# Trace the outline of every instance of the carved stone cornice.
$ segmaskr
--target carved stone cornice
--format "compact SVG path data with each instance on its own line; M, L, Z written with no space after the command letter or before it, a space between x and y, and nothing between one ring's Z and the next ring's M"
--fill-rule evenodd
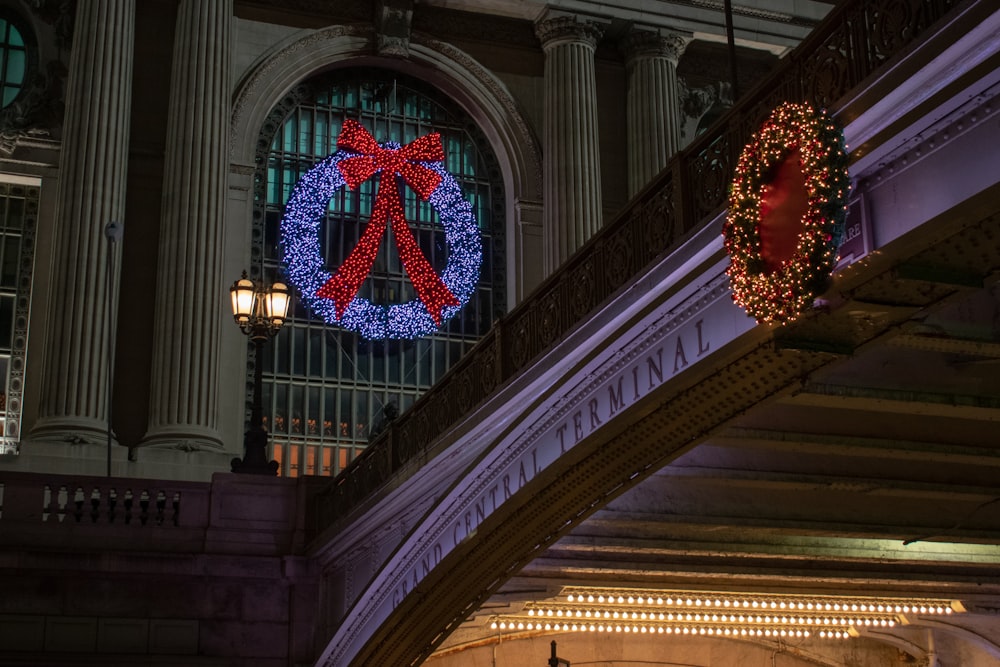
M557 45L567 43L584 43L592 48L596 48L597 43L603 35L604 30L602 26L594 22L582 20L572 16L558 16L553 18L545 19L535 24L535 33L542 44L543 48L547 50Z
M692 38L670 31L637 30L631 31L620 40L618 45L620 50L626 59L626 64L630 65L636 60L642 59L665 58L676 65Z
M413 12L413 0L381 0L377 3L376 10L377 49L379 54L383 55L405 57L409 56L409 45Z
M41 129L15 129L0 131L0 156L5 157L9 157L13 155L19 146L26 145L31 142L35 142L40 139L46 139L51 136L48 131Z

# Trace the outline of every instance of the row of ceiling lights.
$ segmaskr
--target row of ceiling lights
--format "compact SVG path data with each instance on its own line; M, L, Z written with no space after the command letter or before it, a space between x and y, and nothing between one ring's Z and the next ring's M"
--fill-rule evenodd
M646 634L664 634L739 637L792 637L807 638L815 635L821 638L835 639L840 638L845 639L853 635L851 628L825 628L820 630L791 627L774 628L770 627L729 627L620 623L613 624L528 621L514 617L497 617L491 624L490 628L511 631L596 632Z
M816 615L810 616L758 614L694 613L652 613L632 611L597 611L576 609L530 608L526 611L528 616L541 618L601 620L646 621L675 621L725 623L743 623L795 625L880 625L886 628L895 624L895 619L887 616L876 616L852 617L847 615L837 616Z
M947 614L963 610L960 603L951 600L935 599L878 598L854 596L822 596L715 594L709 595L675 591L614 591L565 589L563 593L568 604L621 605L691 609L810 611L822 612L912 614Z
M583 589L564 589L561 599L528 603L521 614L494 617L491 627L504 631L577 631L745 637L814 637L835 639L856 636L861 628L893 627L907 615L943 615L965 611L959 602L939 599L876 598L872 597L723 594L711 594L677 591Z

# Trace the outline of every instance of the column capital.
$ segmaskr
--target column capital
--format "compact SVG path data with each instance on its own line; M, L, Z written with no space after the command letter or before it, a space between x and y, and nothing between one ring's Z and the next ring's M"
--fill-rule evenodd
M633 29L620 40L618 46L626 58L626 64L629 65L640 59L665 58L676 65L687 46L694 39L681 33L668 30L653 30Z
M604 27L597 22L585 20L573 15L547 15L535 23L535 34L541 42L543 49L547 51L553 47L568 43L582 43L595 50L598 41L603 35Z

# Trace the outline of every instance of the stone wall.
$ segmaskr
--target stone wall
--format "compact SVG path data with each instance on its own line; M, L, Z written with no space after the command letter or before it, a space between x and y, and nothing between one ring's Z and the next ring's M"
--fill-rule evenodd
M311 663L314 654L312 633L316 604L316 572L302 554L302 508L307 481L218 474L208 483L2 473L0 481L0 659L3 665L140 665L245 665L249 667Z

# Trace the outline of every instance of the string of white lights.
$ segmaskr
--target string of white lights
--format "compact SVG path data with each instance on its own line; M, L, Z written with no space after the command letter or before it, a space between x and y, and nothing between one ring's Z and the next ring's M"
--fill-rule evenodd
M511 632L530 631L570 631L651 634L670 634L739 637L810 637L841 639L856 636L864 628L889 628L906 621L906 615L945 615L965 611L960 602L942 599L881 597L722 593L628 589L566 588L558 598L527 603L520 613L493 617L492 629Z

